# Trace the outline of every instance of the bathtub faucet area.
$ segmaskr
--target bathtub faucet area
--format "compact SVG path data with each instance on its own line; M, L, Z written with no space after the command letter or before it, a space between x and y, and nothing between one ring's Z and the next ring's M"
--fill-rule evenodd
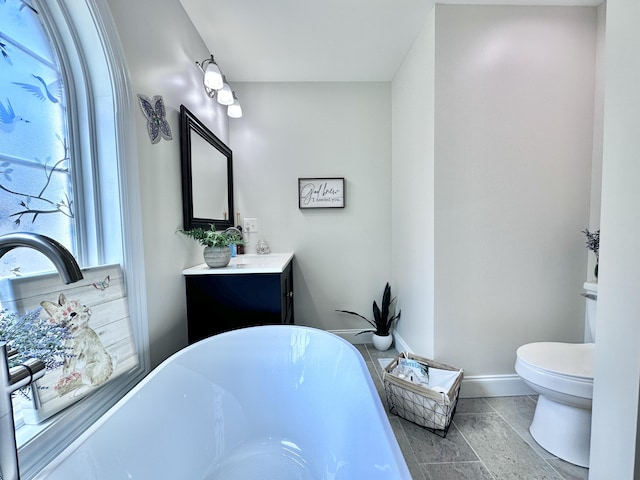
M21 365L9 369L8 364L10 359L18 354L18 350L8 350L5 342L0 342L0 381L4 391L0 395L0 461L0 466L3 480L19 480L19 471L11 397L12 393L19 389L28 386L45 374L45 365L41 360L29 359Z
M43 376L45 372L45 366L42 361L34 359L25 360L23 364L9 369L9 359L19 352L12 350L8 350L5 342L0 342L0 385L2 389L0 393L0 471L2 480L19 480L20 476L11 396L13 392L20 388L26 387ZM73 256L65 247L58 242L44 235L29 233L15 233L0 236L0 258L16 247L25 247L33 249L42 253L50 259L57 269L63 281L67 284L75 282L83 278L80 268Z

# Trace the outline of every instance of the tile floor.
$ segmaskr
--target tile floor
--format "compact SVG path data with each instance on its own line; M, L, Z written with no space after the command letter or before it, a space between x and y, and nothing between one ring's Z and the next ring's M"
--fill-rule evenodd
M499 480L508 479L527 480L531 479L584 480L588 479L588 469L575 466L557 458L540 447L529 434L528 428L534 413L537 398L528 396L460 399L453 421L446 438L442 438L393 414L389 414L389 418L414 480ZM379 352L370 345L356 345L366 362L385 406L386 402L378 358L389 358L397 355L396 351Z

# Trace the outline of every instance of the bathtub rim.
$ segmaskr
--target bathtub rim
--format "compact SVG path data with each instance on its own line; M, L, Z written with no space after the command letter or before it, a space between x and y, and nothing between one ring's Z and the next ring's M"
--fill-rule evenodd
M171 363L194 349L201 348L208 343L214 343L222 337L239 336L248 331L254 331L258 329L301 331L312 332L313 335L332 337L332 341L340 342L355 353L359 368L363 372L365 382L369 389L376 413L381 422L381 426L387 438L389 448L401 479L411 478L407 465L384 407L364 358L358 349L351 343L332 332L312 327L297 325L261 325L224 332L201 340L185 347L168 357L136 384L117 402L56 457L34 476L34 480L46 480L49 474L55 473L56 469L69 457L85 443L89 440L92 434L108 421L124 404L137 395L140 390Z

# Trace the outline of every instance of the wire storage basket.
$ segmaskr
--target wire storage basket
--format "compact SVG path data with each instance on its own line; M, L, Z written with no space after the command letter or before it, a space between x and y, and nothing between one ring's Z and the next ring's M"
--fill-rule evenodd
M388 405L390 412L423 427L444 438L447 434L457 405L460 387L463 376L463 370L409 353L401 352L396 358L385 367L383 374L383 381ZM421 364L425 365L430 369L436 369L449 371L457 373L453 382L448 390L431 388L423 385L419 385L398 376L392 373L402 358L414 360Z

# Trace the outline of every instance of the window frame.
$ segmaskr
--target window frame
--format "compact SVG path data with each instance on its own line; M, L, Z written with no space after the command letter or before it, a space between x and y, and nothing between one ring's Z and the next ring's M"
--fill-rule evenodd
M99 418L149 372L150 366L142 235L142 222L135 128L134 103L125 57L110 10L105 0L33 0L33 6L37 9L59 55L67 92L68 107L74 119L69 124L72 155L91 156L90 165L77 161L74 188L78 215L76 227L84 233L77 235L80 264L111 263L116 255L125 273L129 310L140 363L133 371L116 379L43 423L41 431L19 448L20 470L23 478L32 478ZM105 156L113 155L118 175L120 208L103 215L106 205L111 204L100 189L101 160L106 161ZM122 252L110 251L103 225L112 225L115 217L119 220ZM105 139L102 124L105 118L113 122L113 138ZM90 227L83 212L94 215L97 228ZM97 117L101 120L101 128L97 129ZM78 130L79 123L88 127Z

